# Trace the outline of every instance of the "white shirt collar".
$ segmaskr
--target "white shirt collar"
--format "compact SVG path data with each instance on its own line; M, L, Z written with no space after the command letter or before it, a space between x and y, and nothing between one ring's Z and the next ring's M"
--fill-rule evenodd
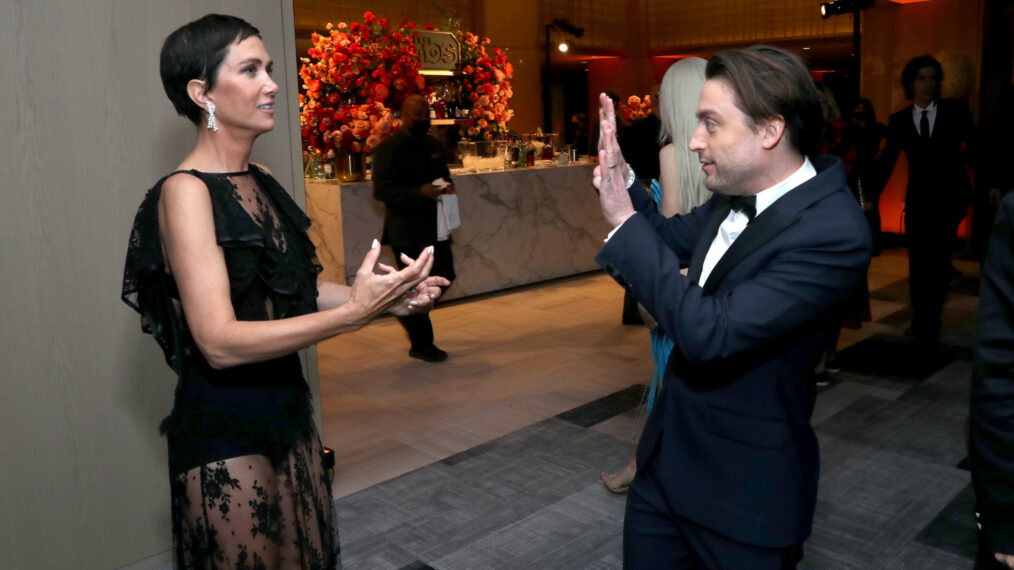
M915 114L920 114L924 110L929 111L931 114L935 112L937 106L935 98L929 105L924 108L919 106L918 104L913 103L913 110Z
M764 210L788 192L816 176L817 172L808 157L804 157L804 162L795 172L785 179L778 183L770 187L763 190L756 195L756 214L758 215Z

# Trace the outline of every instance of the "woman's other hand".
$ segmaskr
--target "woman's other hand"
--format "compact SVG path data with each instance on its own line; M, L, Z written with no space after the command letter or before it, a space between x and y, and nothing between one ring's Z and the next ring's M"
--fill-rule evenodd
M450 285L450 281L442 277L432 275L407 292L397 301L388 308L389 312L397 316L406 316L426 312L432 306L442 293L441 287L446 287Z
M377 266L381 250L379 242L374 239L373 246L365 257L358 271L346 305L355 320L361 327L395 303L402 301L404 296L412 289L416 290L413 300L421 294L432 294L424 285L425 293L420 293L419 285L427 279L433 264L433 246L428 247L414 260L406 259L407 266L399 271L383 264L379 264L383 273L379 274L374 271Z

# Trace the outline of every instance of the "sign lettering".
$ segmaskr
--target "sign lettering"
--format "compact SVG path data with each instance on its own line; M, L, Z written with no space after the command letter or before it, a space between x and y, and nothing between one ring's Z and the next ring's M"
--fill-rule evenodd
M460 45L454 34L449 32L420 31L414 41L416 48L424 70L429 69L456 70L460 65Z

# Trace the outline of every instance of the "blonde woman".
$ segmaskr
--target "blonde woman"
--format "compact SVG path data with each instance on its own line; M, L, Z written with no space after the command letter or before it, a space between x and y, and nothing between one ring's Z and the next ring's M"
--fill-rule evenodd
M698 124L696 109L705 78L706 59L693 57L683 59L670 66L663 79L658 99L662 124L658 143L666 145L659 151L660 167L660 180L652 180L651 191L659 211L666 217L686 213L705 202L712 195L704 186L705 176L696 153L690 150L689 144ZM661 387L661 379L674 342L658 327L643 310L642 317L651 330L651 346L655 369L648 396L646 415L650 414L656 396ZM636 474L636 460L632 459L617 475L602 473L601 477L606 488L613 493L625 493Z

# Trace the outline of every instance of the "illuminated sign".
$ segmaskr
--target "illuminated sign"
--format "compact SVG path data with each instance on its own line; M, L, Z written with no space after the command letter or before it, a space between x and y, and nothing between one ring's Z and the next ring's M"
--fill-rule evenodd
M453 70L459 68L461 59L460 52L460 44L452 32L420 31L414 41L420 59L424 70L429 69L442 69Z

